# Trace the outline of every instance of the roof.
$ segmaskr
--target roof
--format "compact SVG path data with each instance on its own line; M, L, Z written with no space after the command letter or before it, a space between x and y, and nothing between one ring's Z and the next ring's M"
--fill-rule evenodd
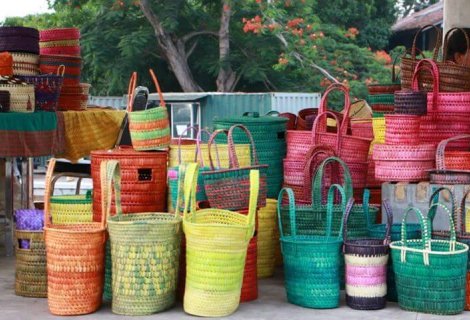
M185 92L179 93L163 93L163 97L166 101L170 102L171 101L195 101L199 100L208 96L208 94L206 93L183 93ZM151 93L149 96L149 100L160 100L159 95L156 93Z
M444 8L443 0L432 5L427 8L400 19L392 26L392 31L395 32L418 29L426 25L437 25L442 24L443 20L443 6Z

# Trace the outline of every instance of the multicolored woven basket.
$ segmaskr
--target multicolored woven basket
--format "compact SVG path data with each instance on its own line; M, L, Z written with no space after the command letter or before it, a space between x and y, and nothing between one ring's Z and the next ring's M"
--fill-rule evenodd
M34 112L35 104L35 99L34 86L25 82L20 79L14 77L8 76L0 76L0 91L8 91L10 95L10 100L9 111L16 112Z
M55 73L59 66L64 65L65 69L63 84L68 86L71 85L78 85L80 82L81 69L82 63L82 59L79 57L67 55L40 55L39 60L39 65L41 73L46 74Z
M13 60L13 74L19 76L32 76L39 75L40 71L39 66L39 55L35 54L20 52L13 52L11 53ZM56 73L55 72L50 73Z

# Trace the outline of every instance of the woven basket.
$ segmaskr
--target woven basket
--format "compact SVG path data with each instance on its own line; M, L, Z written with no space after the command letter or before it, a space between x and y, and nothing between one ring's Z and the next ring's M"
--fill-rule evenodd
M117 149L96 151L91 151L91 170L94 188L93 193L93 207L94 221L99 221L101 218L101 196L100 163L105 160L118 160L120 164L122 184L122 208L124 213L151 212L165 212L167 190L166 186L167 176L167 162L168 156L167 152L156 152L144 153L121 147Z
M395 281L395 274L393 268L393 264L391 258L389 258L387 266L387 300L397 302L398 299ZM392 222L390 230L390 241L399 241L401 238L401 223L393 223L393 213L388 200L384 200L383 205L387 217L392 217ZM384 239L386 234L387 226L386 224L374 224L368 226L369 233L369 237L376 239ZM420 224L407 224L407 239L418 239L421 235L420 228Z
M265 207L259 209L257 213L258 217L257 244L257 275L258 279L271 277L274 275L275 267L275 251L276 243L279 239L275 237L275 231L277 227L276 211L277 209L277 200L273 199L267 199Z
M395 92L395 113L398 114L421 115L425 115L427 112L427 94L423 91L406 89Z
M48 281L48 302L50 313L57 315L77 315L91 313L95 311L100 307L103 293L106 226L104 215L100 223L74 224L60 225L51 223L50 210L51 181L55 163L55 159L50 159L46 177L45 204L45 238L47 259Z
M347 227L350 211L346 210L344 216L343 229L345 268L345 279L346 301L347 305L353 309L362 310L375 310L382 309L386 306L387 283L387 264L389 256L390 232L392 221L392 214L387 210L387 221L385 235L383 239L374 239L366 238L353 240L347 239ZM350 199L348 205L349 210L353 205L354 199ZM367 214L369 210L363 210Z
M401 59L401 63L400 67L401 73L401 85L402 89L411 89L413 76L417 63L421 60L416 57L417 50L416 43L420 34L425 30L429 28L433 28L436 33L436 39L435 46L433 52L432 60L436 60L442 43L442 33L441 29L433 25L425 25L418 30L415 35L412 46L410 56L407 52ZM429 91L429 86L424 88L425 91ZM428 76L429 83L432 83L432 77L430 80Z
M167 148L169 146L171 138L169 121L167 108L158 81L154 72L150 68L150 73L158 92L160 99L160 106L155 108L138 111L132 111L132 98L134 94L135 86L137 79L137 73L133 73L129 87L130 91L128 95L129 98L127 112L128 112L129 128L131 138L134 149L138 151L153 150L159 150Z
M8 112L10 109L10 92L6 90L0 90L0 112Z
M420 121L420 117L415 115L410 115L394 114L392 115L385 115L385 144L392 145L418 145L420 141L419 139Z
M12 76L13 74L13 59L11 53L7 52L0 52L0 75L7 76Z
M85 83L81 83L77 85L63 85L61 91L61 95L88 95L91 87L91 84Z
M374 146L373 155L373 159L375 162L375 176L377 180L384 181L407 181L411 182L418 181L424 181L428 179L429 173L428 171L434 167L434 159L435 149L434 145L425 144L409 146L407 145L392 145L378 144Z
M12 27L2 26L0 29L0 52L6 51L11 52L25 52L29 53L38 54L39 52L39 32L37 29L25 27L13 26Z
M34 112L35 101L34 86L26 83L21 80L17 78L11 77L4 77L0 76L0 91L8 91L10 94L10 104L9 111L14 112L21 112L25 113L30 112Z
M197 165L189 163L184 183L185 193L184 199L192 199L185 202L183 226L186 238L186 253L187 273L184 300L184 311L190 314L200 316L220 317L229 315L235 311L239 304L243 275L248 244L254 233L255 225L256 206L259 187L259 171L253 169L250 173L250 200L249 215L244 215L227 210L213 209L204 209L196 211L195 197L196 187Z
M35 99L35 111L57 111L59 95L60 95L63 80L63 76L59 74L60 70L59 67L57 75L49 75L27 76L19 76L19 80L20 79L30 84L34 85Z
M372 120L374 136L374 140L373 140L372 144L381 144L385 143L385 130L386 132L385 118L383 114L378 113L380 114L374 114L374 116Z
M30 76L39 75L40 72L39 67L39 55L35 54L20 52L13 52L11 53L13 60L13 75Z
M469 216L467 213L467 198L470 193L468 190L464 195L461 202L460 207L460 219L456 219L456 221L460 220L460 229L457 235L457 241L470 245L470 223ZM470 311L470 256L469 261L467 267L467 277L466 282L467 280L466 300L465 309Z
M394 112L394 94L373 94L375 95L371 95L367 96L366 100L374 112Z
M80 39L80 30L77 28L56 28L52 29L48 29L42 30L39 33L39 38L41 42L49 41L72 40L76 40Z
M316 173L312 182L312 186L311 203L303 205L296 205L297 227L297 233L300 235L306 235L323 236L324 234L327 222L325 213L327 209L328 205L324 196L324 192L325 188L329 188L330 184L324 184L324 178L328 168L331 168L333 177L329 178L335 181L342 181L346 199L353 197L353 189L351 181L351 174L346 164L338 158L334 157L330 157L322 162ZM348 236L353 238L367 237L368 233L366 219L362 205L354 205L352 209L349 226ZM332 228L333 232L338 232L342 224L342 220L344 209L340 204L333 204L333 223ZM372 206L369 209L369 215L370 223L375 223L378 209ZM281 205L281 214L284 214L283 218L288 215L288 209L285 205ZM369 206L366 200L364 205Z
M403 217L401 241L395 241L390 244L392 255L393 267L395 271L399 306L403 309L416 312L439 314L457 314L464 310L468 252L468 245L456 242L456 234L451 213L445 206L438 204L449 214L450 228L450 240L431 240L430 233L429 221L425 219L419 209L409 208ZM422 234L422 239L410 240L406 238L407 230L406 220L408 215L412 211L416 213L420 222Z
M288 119L287 123L286 124L286 130L295 130L297 125L297 117L295 114L287 112L283 113L280 113L279 116Z
M368 139L373 140L374 138L374 134L373 130L372 119L371 118L367 118L365 119L351 119L351 131L352 135L357 136L361 136Z
M296 126L296 130L302 130L309 131L312 129L313 123L315 119L318 114L318 109L314 108L306 108L299 111L298 114Z
M116 160L101 162L102 211L106 211L111 245L112 269L112 288L113 292L112 311L117 314L132 315L146 315L165 310L172 306L175 301L181 241L181 218L178 211L174 214L153 212L122 214L122 209L120 205L120 169L119 164ZM116 215L110 217L112 192L114 185Z
M393 94L397 91L401 89L401 84L397 83L383 83L385 84L380 84L368 85L367 87L369 94L369 95L386 94ZM395 68L391 69L394 70Z
M40 55L63 55L80 56L80 43L78 39L75 40L64 40L46 41L48 42L42 41L39 43L40 49Z
M39 60L39 65L41 73L46 74L55 73L57 69L60 65L65 65L65 70L63 84L67 86L74 85L78 85L80 82L81 69L82 63L82 59L79 57L68 55L40 55Z
M240 303L252 301L258 299L258 287L257 264L257 244L258 240L256 234L250 241L248 245L247 253L246 257L241 290L240 297Z
M61 93L58 100L58 107L60 111L84 111L87 109L88 101L88 95L81 95L83 94L75 95L64 95Z
M339 186L333 184L328 193L328 204L326 214L327 223L324 230L324 236L306 235L303 229L299 229L299 217L296 211L294 194L291 189L281 189L278 200L278 215L280 230L281 249L284 262L284 273L287 298L289 302L303 307L314 308L335 308L339 306L340 294L340 266L341 256L340 251L342 244L342 223L336 236L332 228L332 223L334 211L333 204L334 191L336 187L342 194L342 208L345 209L345 197L343 189ZM281 206L283 193L287 194L289 200L288 205L288 214L283 213Z
M207 198L211 207L219 209L242 211L249 209L250 179L250 170L260 170L259 196L257 200L257 206L262 207L266 205L267 183L266 175L268 166L259 164L254 142L250 132L244 125L233 125L228 132L228 149L230 161L230 168L217 170L213 164L211 146L218 134L225 131L221 129L217 130L211 135L208 144L210 164L211 170L202 173ZM240 167L235 150L235 146L233 137L233 133L236 128L243 130L249 139L251 147L253 163L249 166L245 167Z
M15 294L20 296L31 297L47 297L47 281L46 258L43 228L44 224L44 214L43 210L33 209L22 209L15 211L15 237L16 251L15 284Z
M447 167L447 163L450 162L452 163L452 158L449 160L446 156L446 148L449 143L460 140L467 140L467 144L470 139L470 135L461 135L441 141L439 144L436 151L436 169L430 172L430 177L431 183L440 184L470 184L470 170L460 166L458 162L453 163L452 169ZM464 157L470 154L466 151L453 151L453 154L458 156L459 154L463 154ZM458 157L456 160L459 161Z

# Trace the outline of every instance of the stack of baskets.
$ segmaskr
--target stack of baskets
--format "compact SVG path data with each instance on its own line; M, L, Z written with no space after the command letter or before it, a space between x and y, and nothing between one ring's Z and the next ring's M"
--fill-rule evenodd
M12 59L12 73L8 74L0 73L0 75L21 75L30 76L39 74L39 31L33 28L21 27L0 27L0 52L9 52Z
M80 30L76 28L60 28L58 29L48 29L40 31L40 69L42 73L54 73L60 65L64 65L65 69L63 76L63 85L60 91L60 95L58 103L60 110L67 111L77 111L86 110L90 85L88 84L80 83L82 60L80 54Z
M25 82L18 78L10 76L0 76L0 93L1 91L3 96L2 100L4 100L5 111L14 112L21 112L25 113L30 112L34 112L35 104L35 98L34 85L29 84Z

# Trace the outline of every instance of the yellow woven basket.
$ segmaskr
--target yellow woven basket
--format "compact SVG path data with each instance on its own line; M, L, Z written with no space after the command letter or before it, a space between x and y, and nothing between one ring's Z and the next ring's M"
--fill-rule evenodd
M230 315L238 308L240 298L243 275L248 244L254 233L255 223L256 207L259 189L259 171L253 169L250 173L250 206L248 216L227 210L211 209L196 210L195 198L197 182L197 164L189 164L187 168L184 183L184 199L185 206L184 210L183 229L186 236L186 254L187 270L184 300L184 310L189 314L208 317L220 317Z
M258 278L265 278L273 276L275 268L275 255L276 243L280 240L276 236L275 232L277 227L276 211L277 209L277 200L273 199L267 199L266 206L258 210L258 229L257 234L258 238L257 249L257 274Z
M371 148L373 144L384 144L385 142L385 119L382 115L382 117L374 117L372 121L373 126L374 138L373 143L372 141Z

